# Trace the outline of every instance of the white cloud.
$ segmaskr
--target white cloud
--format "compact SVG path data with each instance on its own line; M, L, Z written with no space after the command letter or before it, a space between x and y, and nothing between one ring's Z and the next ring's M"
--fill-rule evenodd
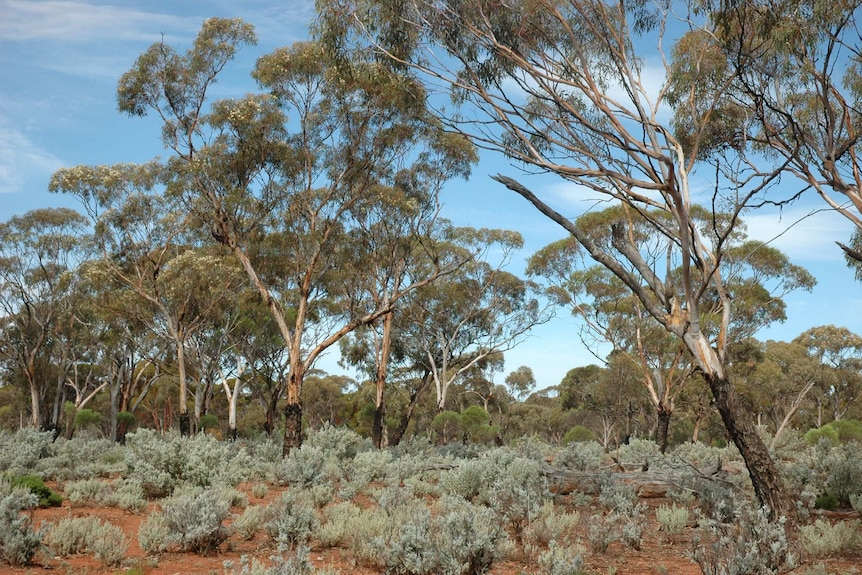
M35 1L31 0L1 0L0 8L4 18L0 21L0 40L13 41L44 40L55 40L67 42L86 42L104 40L152 41L154 34L193 31L200 25L200 18L190 18L149 12L115 6L60 0Z
M28 179L34 175L45 176L52 173L62 165L61 160L39 147L24 133L10 126L0 116L0 193L20 192Z
M836 241L847 242L852 232L852 224L835 211L816 211L812 213L812 209L796 207L783 210L780 214L763 212L749 214L744 217L749 237L766 242L785 253L792 261L803 260L843 260L842 251L835 245Z

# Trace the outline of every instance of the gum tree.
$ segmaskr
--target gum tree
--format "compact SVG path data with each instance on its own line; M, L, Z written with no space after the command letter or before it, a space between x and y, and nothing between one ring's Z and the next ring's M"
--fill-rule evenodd
M576 240L572 236L550 244L532 256L528 263L528 273L547 281L547 292L556 304L568 308L583 322L582 338L589 342L595 339L610 344L618 361L627 362L638 376L656 415L656 439L662 452L666 450L669 425L676 400L695 368L689 352L679 339L662 327L644 308L640 302L615 275L603 266L589 264ZM811 290L816 280L805 270L791 263L778 249L747 239L744 225L739 222L725 247L725 285L735 304L735 313L728 329L728 340L733 343L745 340L764 327L786 319L784 296L795 289ZM592 212L577 219L575 225L614 253L612 242L608 237L608 222L619 216L618 208L612 208L599 212ZM667 239L649 227L636 224L630 236L638 243L641 252L668 252ZM713 215L701 207L692 206L693 219L709 241L715 241L711 228L716 222L729 220L720 214ZM704 305L701 319L707 331L714 327L714 307Z
M689 31L674 48L671 75L676 115L675 128L681 139L688 143L690 156L728 154L754 178L772 177L776 170L794 177L799 184L778 201L789 201L810 190L853 225L854 231L848 243L837 242L858 278L862 272L862 171L858 154L862 123L862 58L858 0L782 0L767 2L756 0L736 0L729 2L705 0L694 3L698 11L709 18L705 26Z
M180 432L185 436L192 432L192 423L187 404L188 388L188 361L186 355L190 337L203 328L212 318L215 309L238 288L241 282L234 263L196 238L189 225L189 217L159 190L166 173L160 164L153 162L141 165L81 166L60 170L52 176L50 190L72 194L82 203L94 227L94 242L99 252L100 259L86 267L92 282L102 281L130 291L142 300L143 306L133 303L126 311L141 312L137 319L145 322L156 335L169 341L174 350L177 372Z
M44 430L56 426L59 414L56 408L54 419L49 416L46 403L51 397L47 383L50 378L48 368L53 365L52 354L58 346L55 335L64 317L70 317L73 300L70 296L77 267L86 256L86 218L76 211L65 208L35 209L0 224L0 320L0 352L14 366L29 390L30 398L31 424L37 429ZM54 396L58 402L63 394L64 377L59 374L59 392Z
M447 92L458 110L438 110L449 127L534 172L557 175L576 195L621 206L619 216L608 222L610 244L599 243L554 206L550 195L535 192L523 182L502 173L493 179L525 198L538 211L573 235L587 255L615 275L654 321L684 345L710 389L728 435L744 457L757 497L775 519L795 516L795 506L749 414L742 407L727 368L728 335L734 316L734 302L726 284L725 251L742 212L760 200L772 181L770 174L746 180L735 163L713 162L692 152L692 142L678 139L667 117L668 90L649 80L668 73L669 59L661 47L672 14L670 5L639 0L622 3L588 0L447 1L430 3L419 0L323 0L318 3L320 36L343 58L384 58L397 70ZM706 202L731 216L724 224L717 217L707 238L693 217L694 191L706 188ZM667 252L645 252L633 237L636 226L648 226L669 245ZM649 44L657 47L654 60L646 59ZM707 308L712 319L709 327L702 322ZM694 146L704 133L694 130ZM443 106L443 97L428 99Z
M378 304L355 296L350 262L361 258L349 251L359 245L348 241L358 224L377 203L392 197L388 190L396 190L409 201L409 192L398 176L415 164L448 176L465 173L474 155L465 139L446 135L427 119L421 85L388 72L383 65L368 63L351 67L337 66L320 43L300 42L259 58L253 76L267 92L229 100L211 101L207 92L239 48L255 42L253 27L239 20L207 19L190 50L182 55L162 43L153 44L120 80L118 90L119 110L135 115L155 114L163 120L162 140L170 152L168 193L180 198L190 217L207 229L212 238L232 252L274 320L290 361L286 386L284 453L301 444L301 390L305 375L320 355L351 331L384 316L401 296L444 272L440 265L431 265L429 275L392 288Z

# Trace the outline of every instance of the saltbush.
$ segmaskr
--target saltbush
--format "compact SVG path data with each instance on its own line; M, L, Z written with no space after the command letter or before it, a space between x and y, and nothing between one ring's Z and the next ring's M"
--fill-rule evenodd
M222 497L218 489L209 488L198 493L175 496L164 502L162 506L162 512L150 515L145 524L153 520L153 524L147 527L147 542L146 548L139 530L139 540L143 549L148 552L158 552L168 549L175 549L181 552L190 551L201 554L217 549L228 536L228 532L222 523L229 515L229 502Z
M0 558L14 566L29 564L33 557L40 548L42 539L44 535L44 527L37 530L33 529L31 516L21 512L38 506L38 498L28 490L12 487L8 481L2 480L0 484Z
M305 443L300 448L291 450L287 456L276 470L276 477L279 483L304 488L330 480L327 474L326 456L322 449Z
M670 537L673 538L680 534L686 526L688 521L689 511L687 508L674 505L669 506L662 503L656 510L656 519L659 525L659 529L665 533Z
M36 468L39 460L49 456L52 452L54 436L52 432L39 432L32 428L23 428L13 433L0 429L0 452L3 456L0 460L0 471L7 471L11 475L20 475L30 473Z
M263 527L271 539L284 546L293 547L307 542L319 523L312 502L302 494L289 490L267 508L266 517Z
M841 521L834 524L818 519L814 524L801 527L799 531L800 539L807 553L815 557L821 557L836 556L848 554L854 554L862 550L862 521L858 520L847 522Z
M109 483L97 479L80 479L82 480L70 481L64 485L64 493L66 497L73 506L96 506L104 504L108 499L113 491Z
M599 469L604 461L605 455L603 447L598 443L594 441L578 442L569 444L556 455L555 460L556 465L581 471L591 471Z
M149 498L160 498L171 494L178 485L187 484L199 487L214 485L234 486L248 477L253 469L250 458L244 447L233 443L221 442L208 434L199 434L192 437L183 437L176 433L170 433L162 436L150 429L141 429L127 436L125 477L138 479Z
M121 529L96 517L68 517L60 520L52 527L46 539L48 546L54 554L62 557L82 553L92 553L107 566L116 566L124 559L128 548L128 544Z
M791 569L796 566L796 557L791 551L783 520L773 522L769 520L767 511L741 502L739 510L736 514L737 519L734 524L721 523L700 515L697 522L711 532L707 541L698 536L693 539L693 548L689 555L700 567L703 573L753 573L765 575L771 575Z

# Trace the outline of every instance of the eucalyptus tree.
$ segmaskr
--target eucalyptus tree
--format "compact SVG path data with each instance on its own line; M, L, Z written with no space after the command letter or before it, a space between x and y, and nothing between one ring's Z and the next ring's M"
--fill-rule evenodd
M94 226L94 239L101 257L90 273L97 274L100 268L105 281L112 279L141 298L155 313L145 311L141 319L148 322L151 329L171 342L175 350L179 398L179 419L181 434L189 435L192 425L187 405L188 385L186 350L189 337L209 322L215 308L241 284L237 266L216 249L203 245L190 226L189 217L162 190L167 174L162 164L151 162L143 165L83 166L61 169L53 175L50 185L52 191L72 194L82 203ZM136 305L129 310L144 310Z
M518 277L505 269L514 250L523 246L520 234L506 230L462 229L458 235L469 244L482 245L489 254L493 249L499 256L496 262L489 262L483 257L475 259L435 282L420 289L402 311L404 326L401 337L405 337L414 366L429 374L434 384L438 412L446 409L450 387L476 364L511 349L525 339L532 328L549 320L551 316L549 307L539 301L533 284Z
M862 132L862 61L860 53L859 1L785 0L770 2L739 0L731 2L704 0L695 2L697 9L708 17L706 24L688 32L676 45L670 70L676 129L690 157L726 156L729 162L745 165L747 178L771 179L779 173L794 176L799 184L779 201L792 201L807 190L812 190L833 210L853 224L854 231L848 243L837 242L858 278L862 272L862 173L859 161L859 139Z
M50 418L47 402L51 397L48 381L58 377L60 395L66 382L56 366L53 377L46 371L53 363L52 355L56 347L56 334L64 317L69 318L73 299L69 297L77 268L81 261L87 257L86 218L74 210L63 208L49 208L30 211L0 224L0 312L3 324L0 330L0 352L20 373L29 391L31 424L38 429L56 428L58 417Z
M612 252L551 205L554 199L505 174L494 177L574 237L589 257L612 272L660 326L682 342L710 388L728 434L744 458L759 502L769 508L772 517L795 517L795 505L787 493L776 466L748 414L741 407L727 368L728 336L734 316L733 300L725 282L725 246L742 211L761 202L775 174L742 178L744 166L692 153L709 136L703 115L694 118L693 138L680 139L667 119L668 89L649 80L669 74L670 56L662 50L678 5L640 0L616 4L601 0L519 0L503 3L494 0L426 2L422 0L321 0L318 4L318 34L344 59L363 58L388 61L394 70L449 93L457 111L440 110L440 120L479 145L498 152L532 172L553 174L570 183L578 197L623 206L619 217L609 222ZM716 220L717 238L706 237L691 213L695 191L710 198L708 203L731 215L726 226ZM666 239L670 250L661 254L643 252L632 236L636 226L647 226ZM657 69L649 69L646 57L650 43L655 46ZM718 107L715 99L698 101L709 110ZM711 327L702 324L705 309L710 309ZM428 99L443 106L443 97Z
M214 239L231 250L274 318L289 356L290 368L286 388L284 452L301 444L301 390L304 376L321 354L347 333L388 313L395 301L414 287L404 284L377 306L367 300L349 303L354 280L344 270L351 231L362 217L385 196L384 190L401 186L398 177L406 166L419 165L449 173L464 173L473 158L472 148L461 138L447 136L427 120L421 85L388 73L385 66L371 63L348 67L334 65L323 46L314 42L300 42L259 58L253 76L268 93L212 102L207 91L239 48L255 42L253 27L239 20L210 19L205 22L191 49L184 56L159 42L143 53L118 84L119 109L133 115L157 114L163 121L163 142L171 152L169 191L181 198L194 219L205 224Z
M544 279L549 295L556 304L569 308L582 322L586 341L597 339L610 344L619 361L627 362L636 373L656 413L656 440L663 453L667 447L669 426L677 398L696 367L687 348L682 341L655 320L621 280L604 266L588 264L576 238L569 237L550 244L532 256L528 263L528 274ZM805 269L793 264L778 249L747 239L744 225L738 221L732 234L715 228L722 221L726 227L729 217L712 213L693 205L691 211L693 223L701 228L703 237L714 244L724 240L724 287L734 302L734 315L727 328L727 340L732 343L747 339L760 329L786 319L784 295L796 289L810 290L816 281ZM610 238L608 222L620 217L620 208L611 208L598 212L591 212L577 219L574 224L616 258L622 259ZM631 218L630 240L643 253L670 253L669 239ZM717 300L712 290L708 290L701 311L704 329L715 334L715 315L721 306L708 306L710 296ZM671 276L679 271L670 268L667 273Z
M815 327L805 331L792 341L798 344L804 346L820 365L821 376L819 386L821 394L818 398L817 426L823 425L821 411L822 401L826 400L831 407L831 416L833 420L841 419L853 407L857 405L862 394L862 337L843 327L828 325Z

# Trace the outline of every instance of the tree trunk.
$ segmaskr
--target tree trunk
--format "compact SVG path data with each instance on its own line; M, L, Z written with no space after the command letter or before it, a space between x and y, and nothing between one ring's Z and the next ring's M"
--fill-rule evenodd
M179 416L179 420L180 432L182 436L190 436L192 431L190 414L186 411L187 412L181 412Z
M285 422L283 449L282 455L287 456L292 449L301 447L302 441L302 408L301 403L287 403L284 408Z
M188 411L188 406L186 401L187 391L187 380L184 353L184 345L182 338L178 338L177 347L178 381L179 379L179 407L180 431L182 436L187 436L191 435L191 420Z
M432 375L426 372L419 386L415 389L411 395L410 401L404 413L403 413L398 426L390 439L390 445L395 446L399 445L408 426L420 398L425 390L429 387L432 380Z
M669 424L671 419L672 411L664 406L659 406L657 410L656 441L662 454L666 452L668 444L668 440Z
M705 378L712 392L718 410L728 435L738 449L746 465L757 498L760 504L768 508L770 519L774 521L782 517L786 518L789 525L795 525L797 521L795 504L788 495L775 463L757 432L747 411L741 407L734 389L727 379L704 373Z
M385 424L384 420L385 416L385 406L382 402L375 407L373 424L372 427L372 437L375 447L379 449L385 447L384 434L385 436L384 429Z

